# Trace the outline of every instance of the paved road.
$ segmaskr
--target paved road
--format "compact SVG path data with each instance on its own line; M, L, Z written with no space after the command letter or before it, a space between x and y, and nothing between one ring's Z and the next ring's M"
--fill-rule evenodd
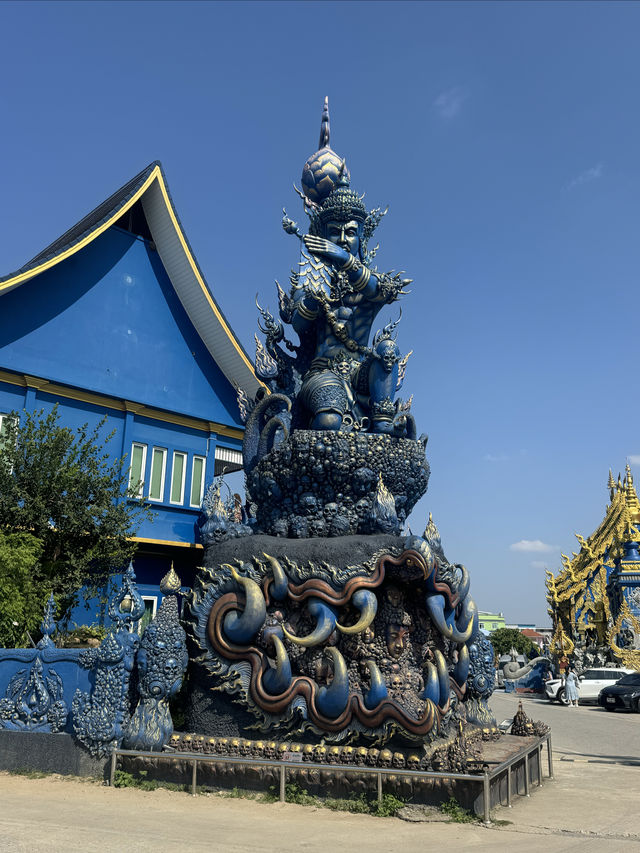
M521 699L526 714L535 720L541 720L551 726L553 751L565 757L581 757L596 760L607 760L619 763L631 762L640 764L640 713L617 711L612 713L593 705L580 705L577 709L550 702L545 699L538 699L517 695L499 690L493 694L490 704L499 723L505 719L513 717ZM638 783L640 789L640 777Z
M422 853L436 849L490 853L504 849L521 853L631 853L640 851L640 830L637 814L638 769L620 765L566 763L559 766L555 781L547 781L540 790L533 787L531 797L516 799L512 809L496 808L495 817L507 823L490 826L441 823L407 823L394 818L374 818L288 804L263 804L248 800L191 795L161 790L147 792L131 789L114 789L65 777L50 777L36 780L0 773L0 851L19 853L216 853L322 853L334 850L365 850L369 853Z

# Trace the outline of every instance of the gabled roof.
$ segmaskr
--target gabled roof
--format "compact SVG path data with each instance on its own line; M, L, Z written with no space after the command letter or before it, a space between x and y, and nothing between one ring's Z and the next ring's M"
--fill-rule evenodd
M91 242L115 223L138 202L141 204L157 251L176 292L193 325L221 370L232 384L245 390L250 396L254 396L261 384L255 375L252 363L236 337L208 287L184 232L174 207L160 161L155 161L148 166L20 269L0 278L0 297L73 255Z

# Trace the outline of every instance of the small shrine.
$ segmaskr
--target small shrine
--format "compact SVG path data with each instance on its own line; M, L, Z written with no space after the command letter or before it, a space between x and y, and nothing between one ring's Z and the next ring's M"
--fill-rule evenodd
M570 558L562 554L563 569L555 576L549 571L546 579L547 597L554 630L550 651L560 660L571 658L583 666L602 666L612 661L634 669L640 668L640 504L628 463L624 479L619 475L616 482L610 470L608 485L610 500L602 524L587 538L576 534L581 549Z

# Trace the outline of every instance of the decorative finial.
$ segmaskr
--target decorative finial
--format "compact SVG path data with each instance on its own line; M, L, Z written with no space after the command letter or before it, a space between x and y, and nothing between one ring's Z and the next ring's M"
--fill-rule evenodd
M172 560L170 569L161 580L159 585L161 592L165 595L174 595L180 592L181 586L182 586L181 581L174 569L173 561Z
M623 486L620 472L618 475L617 486L617 490L618 492L622 490Z
M330 126L329 113L328 96L325 96L322 115L321 124L319 144L319 150L325 147L329 147L330 137Z
M607 484L607 489L608 487L610 495L610 499L612 502L614 497L615 491L615 483L612 472L611 467L609 470L609 476Z
M627 462L626 467L626 479L627 485L633 486L633 479L631 469L629 463L630 462Z

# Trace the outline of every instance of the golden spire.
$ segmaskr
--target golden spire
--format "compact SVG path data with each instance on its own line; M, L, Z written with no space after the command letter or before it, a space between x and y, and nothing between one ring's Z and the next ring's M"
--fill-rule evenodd
M181 590L181 582L179 577L175 571L172 560L169 572L162 578L159 585L162 593L166 595L175 595Z
M610 496L610 500L613 501L615 490L615 483L612 472L611 467L609 470L609 476L607 486L609 490Z
M622 482L621 475L619 472L618 477L617 486L617 490L618 492L622 490L623 485Z

